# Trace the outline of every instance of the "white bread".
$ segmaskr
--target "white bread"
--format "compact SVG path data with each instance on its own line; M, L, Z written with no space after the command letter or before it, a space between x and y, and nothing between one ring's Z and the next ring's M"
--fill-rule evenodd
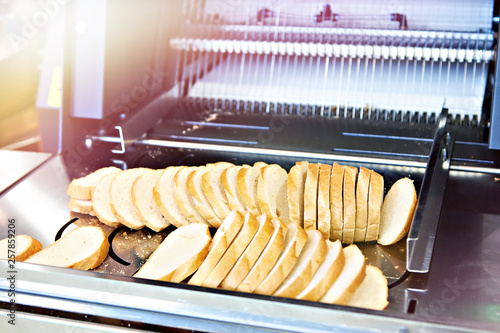
M241 197L245 205L250 212L255 216L259 216L261 213L258 202L257 197L257 189L258 177L260 176L260 172L263 167L267 165L266 163L262 162L257 162L250 168L243 168L238 171L237 178L237 187Z
M356 220L354 238L354 242L364 242L368 224L368 198L370 178L370 170L363 167L360 167L357 180L356 189Z
M177 205L181 211L184 216L192 223L203 223L212 226L208 222L200 213L196 208L193 198L189 192L187 187L187 183L188 175L192 172L199 168L197 167L181 167L176 173L174 177L175 190L174 191L174 197Z
M202 264L196 272L191 278L188 283L194 285L201 285L214 268L218 263L242 227L244 220L244 216L241 214L237 214L236 211L232 211L226 218L216 232L211 243L208 254Z
M267 245L274 231L274 226L271 219L264 214L256 218L259 224L259 228L251 241L235 263L230 271L221 283L221 288L228 290L234 290L243 280L247 275Z
M409 229L412 221L417 201L416 191L412 180L408 178L402 178L392 185L384 200L381 213L380 227L379 232L378 243L382 245L391 245L402 239Z
M143 174L143 175L137 178L133 184L131 192L132 194L132 200L137 214L144 222L146 226L155 231L161 231L170 225L170 222L164 218L160 210L154 201L153 192L154 187L161 177L162 171L164 170L155 170L155 171Z
M187 182L187 188L192 197L194 204L196 208L203 217L213 226L217 229L222 223L222 221L216 213L213 208L206 196L203 190L202 179L203 175L214 165L208 166L201 166L195 169L188 175Z
M224 187L228 201L228 204L231 210L238 210L243 213L246 212L247 208L241 197L237 187L237 175L240 169L245 168L251 168L247 164L242 166L231 166L223 171L221 175L221 181Z
M107 237L104 233L101 228L94 226L84 226L73 230L61 238L44 249L30 256L25 262L84 270L94 269L101 264L107 256L109 248L109 243Z
M10 259L14 259L17 261L23 261L27 258L41 250L42 250L42 244L37 240L27 235L16 235L15 238L7 238L0 240L0 258L5 260ZM9 248L9 245L13 245L16 247L13 249ZM10 258L9 255L14 255L15 257Z
M238 234L226 251L221 259L205 280L203 281L202 286L215 288L218 287L227 275L253 238L259 228L259 223L255 217L251 213L247 212L244 216L244 222L243 226ZM236 213L242 215L237 210Z
M69 208L73 211L78 213L91 215L92 216L96 216L96 214L94 210L93 211L92 201L90 200L86 200L70 198L69 204Z
M236 289L238 291L253 293L259 285L269 273L277 261L279 256L283 250L284 246L284 242L286 225L278 218L273 218L272 220L274 231L267 245L262 252L260 256L246 277Z
M306 161L296 162L296 163L290 170L287 181L287 195L289 207L289 224L294 223L299 224L302 228L304 225L304 189L306 178L308 166L309 163Z
M328 251L326 256L309 283L306 287L296 298L299 299L313 301L318 301L330 288L340 274L345 264L345 259L341 242L338 240L334 242L327 241Z
M207 224L194 223L189 225L180 227L169 234L165 239L151 255L146 262L134 276L135 277L158 280L176 282L180 282L194 272L202 263L208 253L208 248L211 242L211 238Z
M103 223L109 226L113 227L117 227L121 225L121 224L118 218L114 213L111 207L110 200L111 202L110 190L111 184L115 178L121 171L103 176L97 186L93 189L92 194L92 206L95 213L99 220Z
M330 237L331 213L330 210L330 182L332 166L325 164L320 164L318 183L317 213L318 214L317 221L317 227L323 236L323 238L328 240Z
M365 276L365 258L359 249L356 245L351 245L344 248L345 263L341 273L333 284L323 297L320 300L321 302L334 304L345 305L349 302L353 294L362 282Z
M175 199L175 185L174 178L176 173L181 167L170 166L163 171L160 179L153 189L153 195L155 202L163 215L170 223L177 227L190 224L177 205Z
M356 290L347 304L349 306L365 308L375 310L384 310L388 304L388 287L387 280L380 269L370 265L366 265L366 275L359 287Z
M317 206L318 186L319 168L319 164L309 164L308 167L305 185L304 190L304 230L317 230Z
M356 217L356 194L355 190L357 173L358 173L357 168L349 166L344 166L343 196L343 207L344 211L343 216L342 243L347 244L351 244L354 240Z
M380 220L382 206L384 195L384 181L383 177L379 174L372 170L371 170L369 191L368 200L368 224L365 238L365 242L374 241L378 239Z
M325 258L327 251L327 245L320 232L316 230L306 230L308 237L307 241L292 270L274 294L275 296L293 298L297 296L308 284L317 270L318 268Z
M331 221L330 236L330 240L342 240L343 216L343 188L344 168L340 165L334 162L332 169L331 177L330 182L330 203Z
M233 163L223 162L216 163L203 174L202 179L202 184L204 192L206 196L213 208L216 213L221 220L224 220L231 210L228 204L228 202L224 187L222 185L220 176L224 170L233 165Z
M289 274L297 261L297 259L301 252L307 240L307 234L302 227L294 223L290 223L287 228L284 244L284 247L275 264L269 273L254 291L255 293L267 295L272 295Z
M68 195L75 199L86 200L90 200L92 191L94 187L98 184L101 178L109 174L114 173L121 171L122 170L115 167L106 167L97 170L86 176L72 180L68 187L67 192Z
M285 224L289 224L289 218L287 192L287 183L288 175L285 169L276 164L272 164L263 167L257 183L257 198L260 209L262 213L267 215L269 219L278 218L282 220Z

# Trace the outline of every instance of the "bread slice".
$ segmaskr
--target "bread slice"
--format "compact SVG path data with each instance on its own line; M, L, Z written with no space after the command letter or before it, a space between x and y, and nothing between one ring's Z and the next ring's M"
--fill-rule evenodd
M360 167L357 180L356 189L356 217L354 238L354 242L364 242L368 224L368 198L370 179L370 170L363 167Z
M237 187L237 175L239 171L243 168L251 168L247 164L242 166L231 166L224 170L221 175L221 181L224 187L228 201L228 204L231 210L238 210L243 213L246 213L247 208L241 197Z
M244 224L237 236L226 251L221 259L202 284L202 286L215 288L218 287L227 275L253 238L259 228L259 223L255 217L251 213L247 212L244 216ZM237 210L236 213L242 215Z
M222 221L216 213L206 196L203 190L202 179L203 176L213 165L209 166L201 166L195 169L188 175L187 182L187 188L192 197L195 207L198 211L210 224L216 228L221 227Z
M174 178L176 173L182 167L170 166L163 171L160 179L154 187L153 190L153 197L158 207L165 218L172 224L177 227L190 224L186 217L182 213L175 200L175 185Z
M306 178L308 166L309 163L306 161L296 162L296 164L290 170L287 181L287 194L289 209L289 224L294 223L299 224L302 228L304 225L304 189Z
M262 213L267 215L269 219L276 218L280 218L285 224L289 224L289 218L287 192L287 183L288 175L285 169L276 164L272 164L263 167L257 183L257 198L260 209Z
M301 252L307 240L307 234L302 227L294 223L290 223L287 228L284 244L284 247L271 270L260 284L254 291L255 293L267 295L272 295L283 282L289 274L297 261L297 259Z
M8 260L9 259L14 259L17 261L23 261L27 258L41 250L42 250L42 244L37 240L27 235L16 235L15 238L7 238L0 240L0 259ZM9 248L9 245L15 247L13 248ZM10 255L14 255L14 257L9 257Z
M354 240L356 217L356 180L358 172L357 168L349 166L344 166L343 196L343 207L344 211L343 216L342 243L347 244L351 244Z
M185 217L192 223L204 223L210 226L212 226L200 213L196 208L194 201L191 195L188 190L187 185L187 181L189 174L197 169L199 167L181 167L176 173L174 177L175 188L174 193L174 197L177 205Z
M296 297L309 283L317 270L325 258L327 251L327 245L320 232L316 230L306 230L308 237L307 241L292 270L274 294L276 296L292 298Z
M94 269L101 264L107 256L109 248L109 243L107 237L101 228L94 226L84 226L73 230L61 238L44 249L30 256L25 262L84 270Z
M146 226L155 231L161 231L170 225L170 222L164 218L154 200L153 193L153 188L160 179L163 170L155 170L155 171L144 174L136 179L132 186L132 201L136 210L137 215L143 220Z
M368 199L368 223L365 238L365 242L375 241L378 239L380 220L382 206L384 194L384 181L383 177L379 174L372 170L371 169L370 176L370 181Z
M214 236L207 256L202 264L196 272L191 278L188 283L194 285L201 285L214 268L218 263L242 227L244 220L244 216L241 214L237 214L236 211L232 211L226 218L218 229Z
M304 230L317 230L317 208L318 186L319 168L319 164L309 164L308 167L305 185L304 190Z
M222 220L224 220L231 210L229 207L227 197L223 186L221 180L221 175L224 170L233 165L232 163L224 162L218 162L213 165L207 172L203 174L202 179L202 184L204 192L207 198L218 216Z
M68 195L75 199L86 200L90 200L93 188L97 185L104 176L121 171L121 169L114 167L106 167L97 170L86 176L72 180L69 185L67 191Z
M200 266L207 255L209 246L211 242L211 238L207 224L194 223L189 225L180 227L169 234L153 253L150 256L146 262L133 277L175 282L180 282L190 275Z
M341 273L345 263L345 258L343 252L342 245L339 240L332 242L327 240L328 251L326 256L311 280L304 290L295 298L299 299L313 301L318 301L332 285Z
M392 185L384 200L381 213L380 227L379 232L378 243L382 245L390 245L395 243L404 237L409 230L413 217L417 201L416 191L412 180L408 178L402 178Z
M83 214L87 214L92 216L96 216L96 214L94 210L93 209L92 202L91 200L87 200L77 199L71 198L69 202L69 207L72 211Z
M366 275L359 287L356 290L347 304L349 306L358 307L376 310L384 310L388 304L388 287L387 280L380 269L370 265L366 265Z
M262 162L256 162L253 167L249 168L243 168L238 171L237 178L237 187L240 195L245 205L250 212L255 216L259 216L261 213L258 202L257 197L257 189L258 177L260 176L260 172L263 167L267 165L266 163Z
M327 292L320 300L322 302L343 305L347 304L356 290L362 282L365 277L365 258L359 249L355 244L344 248L345 264L339 276Z
M236 289L238 291L253 293L259 285L269 273L275 264L284 247L284 240L286 225L278 218L273 218L272 221L274 231L267 245L262 252L260 256L248 274Z
M340 165L334 162L332 169L331 177L330 182L330 209L331 217L330 236L330 240L334 241L337 240L342 240L343 216L343 188L344 168Z
M153 171L152 169L144 168L134 168L119 173L114 179L110 187L110 202L112 211L121 223L131 229L142 229L145 225L144 221L137 214L132 198L132 188L133 184L137 178L145 174Z
M331 165L324 164L320 164L318 183L318 189L317 208L318 212L317 223L317 228L322 234L324 239L328 240L330 237L331 213L330 210L330 183L332 167Z
M121 224L118 218L114 213L111 207L111 202L110 190L111 184L115 178L121 171L115 173L109 174L101 178L101 179L97 186L93 189L92 194L92 198L91 200L93 209L96 215L101 222L109 226L113 227L117 227L121 225Z

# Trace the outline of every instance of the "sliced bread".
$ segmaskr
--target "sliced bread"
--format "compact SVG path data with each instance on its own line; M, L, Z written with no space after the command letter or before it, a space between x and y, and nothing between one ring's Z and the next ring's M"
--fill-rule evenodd
M267 215L269 219L278 218L282 220L285 224L289 223L289 211L287 196L287 183L288 175L285 169L276 164L272 164L263 167L257 183L257 198L260 209L262 213Z
M174 193L174 197L177 205L181 211L184 216L192 223L204 223L211 226L208 222L200 213L197 209L194 202L193 198L189 192L187 186L187 180L190 173L199 168L197 167L181 167L176 173L174 177L174 182L175 186Z
M0 258L5 260L10 259L14 259L17 261L23 261L27 258L41 250L42 250L42 244L37 240L27 235L16 235L15 238L7 238L0 240Z
M257 162L250 168L243 168L238 171L237 178L237 187L240 195L245 205L250 212L255 216L259 216L261 213L258 202L257 195L257 189L258 179L261 173L261 169L268 164L261 162Z
M115 167L106 167L97 170L86 176L72 180L68 187L67 192L68 195L75 199L86 200L90 200L93 188L100 182L101 178L109 174L114 173L122 170Z
M337 240L342 240L343 216L343 188L344 168L340 165L334 162L332 169L331 177L330 182L330 207L331 217L330 236L330 240L334 241Z
M347 304L349 306L365 308L375 310L384 310L388 304L388 287L387 280L380 269L370 265L366 265L366 275L359 287L356 290Z
M363 167L360 167L357 180L356 189L356 217L354 238L354 242L364 242L367 229L368 221L368 198L370 178L370 170Z
M304 225L304 189L306 178L308 166L309 163L306 161L296 162L296 163L290 170L287 181L287 194L289 209L289 223L294 223L299 224L302 228Z
M384 194L384 181L383 177L379 174L372 170L370 177L370 182L368 198L368 224L365 238L365 242L376 241L378 238L381 212Z
M305 185L304 190L304 230L317 230L317 208L318 186L319 168L319 164L309 164L308 167Z
M222 221L216 213L206 196L203 190L202 179L203 175L211 168L214 167L211 165L209 166L201 166L195 169L188 175L187 182L187 188L192 197L195 207L202 216L213 226L217 229L222 223Z
M118 218L114 213L111 207L111 202L110 190L111 184L115 178L121 171L115 173L109 174L103 177L98 184L92 191L92 198L91 200L93 209L96 215L101 222L112 227L117 227L121 225L121 224Z
M96 214L94 210L93 209L92 202L91 200L87 200L77 199L71 198L69 202L69 207L72 211L83 214L87 214L92 216L96 216Z
M228 204L226 193L221 181L221 175L224 170L233 165L233 163L223 162L216 163L203 174L202 179L202 184L204 192L206 196L213 208L216 213L221 220L224 220L231 210Z
M243 168L251 168L247 164L242 166L231 166L224 170L221 175L221 181L224 187L228 201L228 204L231 210L238 210L243 213L246 212L247 208L241 197L237 187L237 175L239 171Z
M317 221L317 228L323 236L323 238L328 240L330 237L331 215L330 208L330 183L332 166L325 164L320 164L318 183L317 214L318 214Z
M344 211L343 216L342 243L347 244L351 244L354 240L356 217L356 180L358 172L357 168L349 166L344 166L343 194L343 209Z

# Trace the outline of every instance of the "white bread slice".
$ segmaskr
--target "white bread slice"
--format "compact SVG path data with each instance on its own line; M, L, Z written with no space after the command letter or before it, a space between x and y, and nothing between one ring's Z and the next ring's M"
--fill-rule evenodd
M208 254L203 263L189 281L188 284L197 285L201 285L214 268L218 263L242 227L244 220L244 216L241 214L237 214L236 211L232 211L226 218L216 232L211 243Z
M44 249L30 256L25 262L84 270L94 269L101 264L107 256L109 248L109 244L108 239L101 228L94 226L84 226L73 230L61 238Z
M243 168L238 171L237 178L237 187L241 197L245 205L250 212L255 216L259 216L261 213L258 202L257 197L257 188L258 178L260 175L260 170L268 164L262 162L256 162L253 167L249 168Z
M203 174L202 179L202 184L204 192L206 196L213 208L216 213L221 220L224 220L231 210L229 207L227 197L223 186L221 182L221 175L224 170L233 165L232 163L224 162L218 162L213 165L207 172Z
M192 197L195 207L198 211L210 224L216 228L221 227L222 221L216 213L213 208L206 196L203 190L202 179L203 175L214 165L209 166L201 166L195 169L188 175L187 182L187 188Z
M343 216L342 243L347 244L351 244L354 240L356 217L356 197L355 193L356 179L358 173L357 168L349 166L344 166L343 196L343 207L344 211Z
M330 240L342 240L343 216L343 188L344 168L340 165L334 162L332 169L331 177L330 182L330 203L331 221L330 236Z
M327 292L320 300L322 302L343 305L347 304L356 290L362 282L365 276L365 258L357 246L353 244L344 248L345 264L339 276Z
M309 164L308 167L305 185L304 190L304 230L317 230L317 206L318 186L319 168L319 164Z
M296 263L292 270L275 293L274 296L293 298L297 296L306 287L325 258L327 251L327 245L320 232L316 230L306 230L308 238L304 247L298 258Z
M272 164L263 167L257 183L257 198L260 209L262 213L267 215L269 219L276 218L280 218L285 224L289 224L289 218L287 192L287 183L288 175L285 169L276 164Z
M255 217L251 213L247 212L244 216L244 222L243 226L238 234L215 267L205 280L203 281L202 286L216 288L217 288L227 275L253 238L259 228L259 223ZM237 210L236 213L242 215Z
M402 178L392 185L384 200L381 213L380 227L379 232L378 243L382 245L391 245L402 239L409 229L412 221L417 201L416 191L412 180L408 178Z
M138 216L143 220L146 226L155 231L161 231L170 225L170 222L164 218L154 200L153 193L153 188L160 179L163 170L156 170L150 173L146 173L136 179L132 187L132 200Z
M91 199L94 212L100 221L105 224L112 227L117 227L121 225L119 220L112 210L110 200L111 202L110 190L111 184L115 178L121 171L114 173L104 176L93 190L92 193L92 199Z
M0 258L5 260L9 259L14 259L17 261L23 261L27 258L41 250L42 250L42 244L37 240L27 235L16 235L15 238L7 238L0 240ZM16 247L13 249L9 248L9 245L13 245ZM10 258L9 255L13 255L12 254L16 257Z
M378 239L380 220L382 206L384 194L384 181L383 177L379 174L372 170L371 169L369 190L368 199L368 224L365 238L365 242L374 241Z
M174 177L175 188L174 193L174 197L177 205L181 211L184 216L192 223L203 223L212 226L200 213L196 208L193 198L189 192L187 186L187 180L190 173L199 168L197 167L181 167L176 173Z
M269 273L254 291L255 293L267 295L272 295L289 274L297 261L297 259L301 252L307 240L307 234L302 227L294 223L290 223L287 227L283 251L280 254L275 264Z
M151 255L146 262L134 276L135 277L158 280L176 282L180 282L190 275L200 266L207 255L209 246L211 242L211 238L207 224L194 223L189 225L180 227L169 234L165 239Z
M380 269L370 265L366 265L366 275L359 287L356 290L347 304L349 306L358 307L376 310L384 310L388 304L388 287L387 280Z
M262 252L260 256L248 274L236 289L238 291L253 293L259 285L269 273L277 261L279 256L283 250L284 246L284 242L286 225L278 218L273 218L272 220L274 231L267 245Z
M311 280L304 290L296 297L297 299L313 301L318 301L330 288L340 274L345 264L345 258L343 252L342 245L339 240L332 242L327 240L328 251L326 256Z
M259 224L259 228L251 241L245 250L238 259L230 271L221 283L221 288L228 290L234 290L243 280L248 274L268 243L274 231L274 226L271 219L264 214L256 218Z
M96 214L94 210L93 211L92 201L90 200L86 200L70 198L69 204L69 208L73 211L78 213L91 215L92 216L96 216Z
M237 187L237 175L240 169L245 168L251 168L247 164L242 166L231 166L223 171L221 175L221 181L224 187L228 201L228 204L231 210L237 210L243 213L246 213L247 208L241 197Z
M177 227L190 224L186 217L182 213L175 200L175 184L174 179L176 172L182 167L170 166L163 171L160 179L154 187L153 190L153 195L155 202L163 215L170 223Z
M370 170L363 167L360 167L357 180L356 191L356 220L354 238L354 242L364 242L368 224L368 198L370 178Z
M330 237L331 213L330 210L330 183L332 166L325 164L320 164L319 176L318 181L318 189L317 208L318 212L317 223L317 228L322 234L324 239L329 239Z
M296 164L290 170L287 181L287 195L289 207L289 224L294 223L299 224L302 228L304 225L304 189L306 178L308 166L309 163L306 161L296 162Z
M144 221L138 216L132 198L132 188L133 184L137 178L145 174L153 171L152 169L144 168L135 168L120 172L114 179L110 187L110 202L112 211L121 223L131 229L142 229L145 225Z
M91 200L91 193L93 189L100 182L101 178L109 174L114 173L122 170L115 167L106 167L97 170L86 176L72 180L68 187L67 192L68 195L75 199L87 200Z

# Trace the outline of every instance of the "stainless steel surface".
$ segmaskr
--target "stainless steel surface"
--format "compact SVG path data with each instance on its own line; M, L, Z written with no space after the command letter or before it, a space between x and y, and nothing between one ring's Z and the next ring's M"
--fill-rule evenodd
M48 159L52 155L48 153L42 153L17 151L0 150L0 194L5 190L11 186Z

